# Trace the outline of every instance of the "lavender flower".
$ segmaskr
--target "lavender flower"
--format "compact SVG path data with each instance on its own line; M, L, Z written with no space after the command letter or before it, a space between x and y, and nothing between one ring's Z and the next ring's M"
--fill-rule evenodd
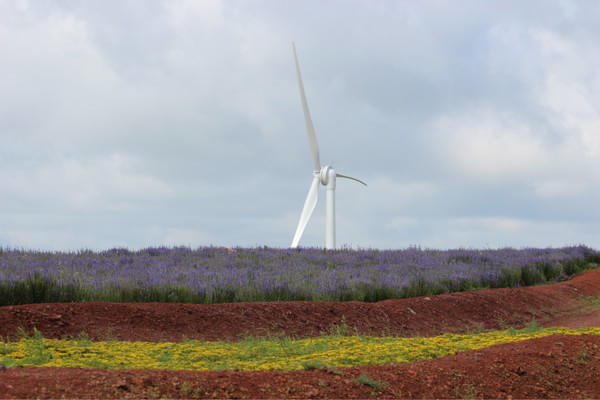
M191 248L187 247L154 247L136 251L120 248L99 252L84 250L76 252L47 252L0 248L0 305L42 302L99 301L149 301L205 303L251 301L318 300L347 300L370 301L487 288L532 285L567 279L584 270L597 267L600 260L600 252L584 246L573 246L564 248L479 250L473 249L439 250L412 247L401 250L344 250L326 251L318 248L278 249L265 247L228 249L216 247Z

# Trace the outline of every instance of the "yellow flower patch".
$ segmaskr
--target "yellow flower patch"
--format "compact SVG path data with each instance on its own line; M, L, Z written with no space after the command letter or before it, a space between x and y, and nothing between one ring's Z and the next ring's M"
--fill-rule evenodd
M179 343L122 342L116 341L100 342L30 338L11 343L4 343L0 361L8 367L25 366L125 369L208 370L297 370L312 365L343 366L374 365L413 362L419 360L436 358L462 351L485 348L499 344L519 341L551 335L561 335L600 334L600 328L585 328L577 330L565 328L549 328L541 330L507 330L465 335L445 334L440 336L411 338L354 336L325 336L296 340L286 338L250 339L235 343L190 341Z

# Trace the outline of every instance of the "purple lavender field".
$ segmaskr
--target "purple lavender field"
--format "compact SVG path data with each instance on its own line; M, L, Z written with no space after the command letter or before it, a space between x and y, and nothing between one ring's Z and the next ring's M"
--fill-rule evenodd
M211 303L253 301L323 300L338 301L377 301L392 298L410 297L487 288L533 285L564 280L588 269L596 268L600 262L600 252L583 245L559 248L493 249L479 250L472 249L438 250L413 247L401 250L328 250L309 248L300 249L203 247L195 249L184 247L169 248L165 247L149 248L135 251L119 248L98 252L86 250L75 252L47 252L0 248L0 305L6 305L48 302L82 302L86 301Z

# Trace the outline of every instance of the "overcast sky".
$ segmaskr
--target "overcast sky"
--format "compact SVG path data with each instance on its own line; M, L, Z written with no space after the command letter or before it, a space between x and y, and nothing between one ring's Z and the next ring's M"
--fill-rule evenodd
M289 246L313 176L291 45L295 41L323 164L332 164L338 172L366 181L368 188L349 180L337 180L337 244L354 248L403 248L413 245L430 248L544 247L583 244L600 250L600 2L595 0L562 1L544 0L513 1L257 0L242 1L182 0L0 0L0 246L47 250L105 249L124 246L134 249L152 246ZM319 202L299 245L325 246L325 189L321 186Z

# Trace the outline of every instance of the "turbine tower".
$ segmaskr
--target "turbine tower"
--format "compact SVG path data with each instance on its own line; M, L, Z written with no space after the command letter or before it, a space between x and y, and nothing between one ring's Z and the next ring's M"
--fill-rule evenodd
M317 204L319 184L326 186L326 224L325 249L335 249L336 245L335 218L335 199L336 177L351 179L356 181L366 186L365 183L355 178L339 174L330 166L321 166L320 161L318 144L315 132L307 102L294 42L292 42L298 81L309 145L311 155L313 163L313 180L308 193L291 246L292 248L296 248L314 209Z

